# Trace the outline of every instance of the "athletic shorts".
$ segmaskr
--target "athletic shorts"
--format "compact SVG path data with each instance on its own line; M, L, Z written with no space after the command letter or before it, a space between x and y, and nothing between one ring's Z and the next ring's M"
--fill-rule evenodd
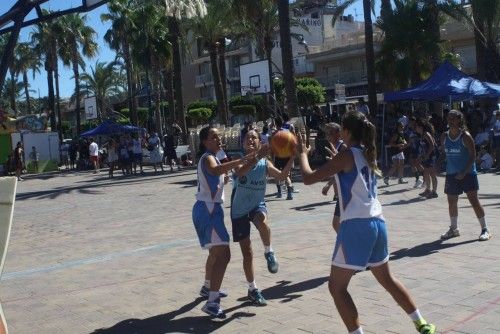
M462 193L466 193L479 190L479 185L477 175L469 173L465 175L463 179L461 180L456 179L456 174L452 174L446 175L444 190L445 194L452 195L461 195Z
M229 235L224 224L224 215L222 205L221 203L210 203L201 201L197 201L193 206L192 215L193 222L199 239L200 244L203 249L209 249L213 246L225 245L229 245Z
M340 217L340 208L339 201L337 200L334 211L334 216L339 217Z
M134 153L134 162L137 163L142 163L143 161L143 157L142 153Z
M435 166L436 162L436 155L434 154L432 154L429 159L423 160L422 162L422 166L425 168L431 168Z
M392 155L392 160L404 160L405 158L404 154L403 152L399 152L399 153Z
M274 160L274 165L277 169L281 170L285 167L289 160L289 158L281 158L275 157Z
M235 218L231 218L232 224L232 229L233 241L238 242L245 239L250 236L250 222L256 223L254 221L256 214L261 213L267 216L267 209L265 203L261 203L249 213L241 217Z
M332 258L332 266L355 270L364 270L368 267L375 267L386 263L389 259L387 231L385 221L379 218L366 218L362 219L354 219L343 221L340 225L340 229L338 234L334 251Z
M98 162L98 156L90 156L90 161L93 162Z

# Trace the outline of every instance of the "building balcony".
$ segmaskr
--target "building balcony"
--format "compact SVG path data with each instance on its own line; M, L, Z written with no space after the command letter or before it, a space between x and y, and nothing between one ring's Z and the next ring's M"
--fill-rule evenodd
M298 75L302 75L313 74L314 72L314 64L310 63L302 62L304 63L294 64L294 74Z
M197 75L195 78L195 88L198 88L213 85L213 79L212 74L210 74L206 73L208 74Z
M334 88L335 84L339 84L352 85L362 83L366 83L367 78L366 77L366 72L359 70L355 71L351 71L335 74L331 74L327 76L317 77L317 79L324 87L328 89L330 88Z

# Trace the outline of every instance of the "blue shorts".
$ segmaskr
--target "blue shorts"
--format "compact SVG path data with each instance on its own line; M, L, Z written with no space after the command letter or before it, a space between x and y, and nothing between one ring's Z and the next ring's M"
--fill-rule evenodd
M367 218L363 219L354 219L343 221L340 225L340 229L338 234L334 251L332 258L332 266L355 270L365 270L367 266L374 267L384 264L389 260L387 231L385 221L379 218Z
M478 181L477 174L469 174L471 173L465 175L463 179L461 180L456 179L456 174L452 174L446 175L444 190L445 194L452 195L461 195L462 193L466 193L479 190L479 185Z
M134 153L134 162L137 163L141 163L143 162L143 158L142 153Z
M199 240L200 244L203 249L208 249L213 246L225 245L229 245L229 235L224 224L224 213L221 203L209 203L201 201L197 201L193 206L192 217L193 221Z
M243 216L236 218L231 218L232 224L232 233L234 242L238 242L243 240L250 236L250 222L255 223L254 219L256 214L261 213L267 216L267 209L265 203L261 203L249 213Z

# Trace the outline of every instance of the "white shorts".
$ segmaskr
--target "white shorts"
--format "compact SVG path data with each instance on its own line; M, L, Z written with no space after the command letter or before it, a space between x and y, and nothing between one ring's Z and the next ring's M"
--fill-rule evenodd
M404 160L405 158L404 153L402 152L399 153L392 156L392 160Z

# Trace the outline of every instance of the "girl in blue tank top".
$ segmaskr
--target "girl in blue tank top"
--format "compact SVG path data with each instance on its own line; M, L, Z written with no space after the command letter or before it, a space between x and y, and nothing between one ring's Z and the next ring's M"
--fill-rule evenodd
M448 115L448 119L449 131L443 133L441 140L443 150L446 157L446 178L444 191L447 195L448 199L450 219L450 228L440 236L442 240L458 237L460 234L458 227L458 198L462 193L466 193L468 199L473 208L480 225L481 225L480 241L485 241L490 239L490 233L485 220L485 213L483 208L479 201L477 193L479 188L478 180L475 163L476 152L473 138L466 130L463 114L459 111L455 110L451 110Z
M233 238L233 242L239 242L243 257L243 267L248 286L248 298L254 305L263 306L268 304L255 283L252 249L250 237L250 223L253 223L258 230L265 249L264 254L269 272L276 273L279 266L271 245L271 233L267 218L267 210L265 202L265 194L268 174L277 180L284 180L288 175L293 163L293 159L289 159L282 171L278 169L262 154L258 154L259 158L251 163L247 164L239 164L235 169L234 174L235 176L231 207L231 215ZM267 148L267 145L261 145L259 135L256 130L249 130L243 139L243 146L247 154L255 154Z
M382 207L377 198L376 174L381 174L377 166L376 140L377 136L375 127L361 112L349 112L343 117L341 135L348 148L337 154L330 160L318 169L313 171L310 167L308 159L310 148L306 143L305 135L301 135L299 142L300 162L304 184L313 184L335 175L339 187L340 213L341 222L333 255L329 284L329 289L342 319L350 333L363 334L358 316L358 312L347 289L352 276L359 270L363 270L369 265L373 275L393 297L400 306L410 317L419 333L424 334L434 334L436 330L435 326L426 322L420 313L405 287L390 273L388 261L389 257L387 241L387 232L382 214Z

